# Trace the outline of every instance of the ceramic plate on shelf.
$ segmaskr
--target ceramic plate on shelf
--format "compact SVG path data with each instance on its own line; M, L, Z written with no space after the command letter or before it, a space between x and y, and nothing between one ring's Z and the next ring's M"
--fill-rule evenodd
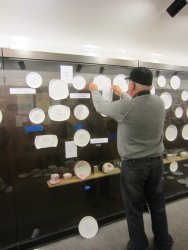
M49 86L49 95L52 99L57 100L59 100L67 98L69 94L68 84L64 81L59 79L52 79L51 81L50 79Z
M128 81L125 79L127 76L123 74L119 74L115 76L113 80L113 85L117 85L121 88L123 92L127 92L128 90Z
M178 167L178 163L175 161L171 163L170 166L170 171L173 172L177 171Z
M86 146L89 142L90 140L90 134L87 130L83 129L79 129L79 131L78 129L74 135L74 141L77 146L82 147Z
M165 132L165 136L168 141L174 141L177 137L178 131L176 126L175 125L171 125L167 127Z
M175 110L175 115L177 118L181 118L183 115L183 109L181 107L177 107Z
M56 121L64 121L69 119L70 115L70 108L68 106L62 105L52 105L54 106L50 106L48 110L48 114L51 120Z
M79 161L75 164L74 168L74 172L76 176L80 179L85 179L90 176L91 172L91 168L90 164L86 161Z
M188 140L188 124L186 124L185 126L184 124L182 131L182 135L183 139Z
M183 90L185 91L182 91L181 98L183 101L187 101L188 99L188 91L187 90Z
M84 89L86 85L86 81L84 77L80 75L77 75L73 78L72 83L74 88L78 90L80 90Z
M42 78L40 74L36 72L31 72L27 74L26 78L26 82L29 87L34 88L39 88L42 84Z
M163 101L165 106L165 109L167 109L171 107L172 103L172 98L170 94L171 93L165 92L163 92L160 96L160 97Z
M170 82L170 86L173 87L171 88L175 90L179 88L180 86L180 78L178 76L174 75L171 79Z
M2 121L3 115L1 109L0 112L0 124Z
M45 118L45 114L43 110L39 108L34 108L36 109L32 109L29 114L29 119L32 123L37 124L39 124L43 122Z
M77 105L74 110L74 116L79 120L84 120L88 117L89 113L89 108L88 110L87 106L80 104L81 105Z
M96 220L94 220L96 219L90 216L85 216L87 217L82 218L80 222L79 223L78 229L80 234L83 238L88 238L88 239L92 238L97 234L98 230L98 224Z
M166 78L162 75L160 75L157 79L157 83L159 87L165 87L166 83Z

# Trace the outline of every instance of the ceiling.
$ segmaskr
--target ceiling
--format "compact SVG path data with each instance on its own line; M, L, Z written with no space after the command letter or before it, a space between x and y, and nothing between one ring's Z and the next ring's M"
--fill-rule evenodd
M147 61L154 62L159 62L176 65L188 66L188 4L173 18L166 12L166 8L175 0L89 0L39 0L35 1L31 0L0 0L0 47L34 50L86 55Z

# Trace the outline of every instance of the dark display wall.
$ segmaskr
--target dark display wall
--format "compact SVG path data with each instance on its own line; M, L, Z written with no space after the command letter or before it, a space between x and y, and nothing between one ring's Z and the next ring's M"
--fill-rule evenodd
M59 173L61 177L64 172L71 172L74 176L74 166L77 161L82 160L89 162L91 166L98 165L100 171L105 162L117 163L119 159L116 147L116 130L117 124L108 117L104 117L96 112L93 106L91 98L67 98L56 101L49 97L48 86L51 79L60 79L60 65L66 65L73 66L73 75L81 75L86 79L87 85L83 90L77 90L69 83L69 93L88 93L88 83L92 81L95 76L102 74L113 80L116 75L121 74L129 75L131 70L139 65L137 61L126 61L44 53L24 52L3 49L2 53L0 75L0 107L3 117L0 127L0 176L2 180L0 196L0 234L0 249L13 248L26 249L45 242L77 232L77 227L81 218L87 215L95 217L100 225L115 219L122 218L124 214L119 185L119 175L107 175L102 178L51 188L46 184L52 173ZM188 78L188 68L182 67L178 72L181 82L181 87L177 90L172 90L169 82L176 69L165 69L165 65L158 69L156 64L149 65L154 75L155 93L159 95L167 90L173 98L172 106L167 111L165 129L172 124L176 125L178 129L178 137L170 143L164 136L165 153L186 150L188 142L181 137L181 129L188 121L186 111L188 102L180 100L182 91L187 88ZM108 138L108 143L89 144L84 147L77 147L77 157L65 158L65 142L73 140L74 135L78 128L86 129L90 134L92 138ZM36 89L36 94L10 94L10 88L28 88L25 77L31 72L38 72L41 76L43 81L42 86ZM47 114L49 106L59 104L68 106L71 112L69 120L60 122L52 121ZM58 138L58 147L36 149L34 142L36 135L55 134ZM27 130L29 126L34 126L29 119L29 112L34 108L41 108L45 113L45 120L40 126L41 131L35 131ZM187 188L177 183L176 178L172 180L165 178L165 189L166 197L176 197L178 193L187 194ZM81 122L75 118L73 111L77 104L85 104L89 110L89 116ZM161 89L157 84L157 74L165 75L167 84ZM184 111L183 117L177 119L174 115L174 109L180 105ZM179 165L179 171L183 171L187 175L186 169L181 161ZM165 164L165 169L169 176L169 164ZM113 96L113 101L117 97Z

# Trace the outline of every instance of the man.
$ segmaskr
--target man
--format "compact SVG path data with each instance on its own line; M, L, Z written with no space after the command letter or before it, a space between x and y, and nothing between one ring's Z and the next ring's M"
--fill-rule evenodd
M173 240L169 234L165 206L163 190L163 164L162 153L164 149L163 142L163 133L165 117L165 113L163 101L156 95L151 95L150 90L152 86L153 77L152 73L148 68L140 67L131 70L128 86L128 93L123 93L121 89L116 85L112 87L115 94L122 97L120 100L112 102L108 101L104 101L95 83L89 83L89 89L91 92L94 105L97 111L112 118L118 122L117 141L118 152L122 160L121 167L121 174L120 176L123 199L126 203L126 213L130 240L127 245L127 250L148 250L149 248L147 237L144 230L143 213L146 202L151 212L152 228L154 235L154 241L159 250L172 250Z

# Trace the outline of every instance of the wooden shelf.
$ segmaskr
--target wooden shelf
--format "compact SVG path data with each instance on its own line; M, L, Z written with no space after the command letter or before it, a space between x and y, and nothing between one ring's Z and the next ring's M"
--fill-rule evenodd
M53 188L55 187L67 185L81 182L89 180L101 178L109 176L114 175L120 174L120 170L119 168L115 168L115 169L112 173L108 174L105 173L100 171L100 172L96 174L92 174L86 179L80 179L75 176L73 176L70 180L66 180L63 178L61 178L59 183L55 184L51 184L48 180L47 183L49 188ZM188 158L188 157L187 157L176 156L171 159L170 160L166 158L167 159L163 159L164 164L167 164L176 161L180 161L187 160Z

